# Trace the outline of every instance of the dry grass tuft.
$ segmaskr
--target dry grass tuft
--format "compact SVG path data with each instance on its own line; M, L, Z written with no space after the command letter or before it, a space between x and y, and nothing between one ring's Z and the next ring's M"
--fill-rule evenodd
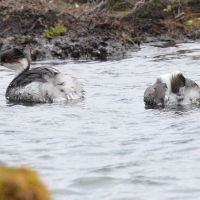
M49 194L44 186L40 181L37 176L36 173L28 169L24 168L14 168L0 167L0 200L50 200Z

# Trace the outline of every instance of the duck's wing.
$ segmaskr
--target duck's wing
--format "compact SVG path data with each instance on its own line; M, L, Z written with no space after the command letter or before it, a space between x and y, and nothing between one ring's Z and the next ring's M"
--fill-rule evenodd
M174 93L179 95L179 93L180 89L186 86L187 87L200 87L195 82L189 79L184 77L182 73L178 71L175 71L171 74L166 74L162 75L159 77L158 77L156 82L159 83L166 83L168 87L169 91L173 92Z
M21 75L17 77L12 81L10 86L15 87L23 87L33 82L48 82L48 80L54 78L59 72L55 69L51 67L37 67L25 72Z
M185 86L188 87L199 87L197 83L187 78L186 77Z
M160 84L155 83L153 87L154 87L155 91L155 93L157 97L158 98L162 99L163 98L164 99L167 87L168 86L164 83L160 83Z
M167 85L164 83L155 83L154 85L147 88L144 93L144 100L145 104L150 105L163 105L164 103L165 94L167 89Z

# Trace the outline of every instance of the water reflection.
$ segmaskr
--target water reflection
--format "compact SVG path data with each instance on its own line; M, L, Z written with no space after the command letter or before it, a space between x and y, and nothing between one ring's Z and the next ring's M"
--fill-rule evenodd
M153 105L145 105L145 109L155 109L159 110L170 111L174 110L182 112L187 112L192 110L196 110L200 109L200 105L198 104L193 104L179 105L176 104L172 105L161 106Z
M10 101L6 101L6 105L9 107L10 107L14 106L19 105L27 107L32 106L43 105L47 103L39 102L34 102L24 101L16 102L18 101L14 101L8 100ZM75 105L80 102L81 102L86 98L81 98L79 99L71 100L59 102L49 103L47 104L60 105L66 105L71 106Z

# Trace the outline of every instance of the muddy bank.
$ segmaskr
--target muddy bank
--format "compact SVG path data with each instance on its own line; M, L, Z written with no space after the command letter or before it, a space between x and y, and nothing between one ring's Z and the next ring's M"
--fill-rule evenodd
M28 0L13 1L13 0L4 1L0 0L0 19L2 23L0 31L0 50L11 48L14 46L22 48L30 45L32 60L40 60L56 58L63 59L69 58L78 59L97 59L104 60L115 57L122 58L128 50L138 50L140 42L146 42L160 40L194 40L200 38L200 25L199 2L195 0L182 1L176 0L145 0L122 0L107 0L103 1L97 0L67 0L63 1L57 0L36 0L32 1ZM58 27L64 28L64 32L59 32Z

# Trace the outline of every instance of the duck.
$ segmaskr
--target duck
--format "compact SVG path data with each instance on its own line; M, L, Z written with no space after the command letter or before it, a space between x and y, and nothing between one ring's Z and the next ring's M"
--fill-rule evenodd
M198 84L192 80L187 78L179 71L173 71L172 73L164 74L157 77L156 82L152 85L146 88L144 92L144 101L145 105L150 106L162 106L176 104L178 105L191 104L195 103L198 104L200 103L200 88Z
M62 74L56 69L50 66L44 66L32 68L30 70L30 59L24 51L18 48L13 48L8 50L4 51L0 54L0 65L9 69L14 70L15 74L13 79L7 88L5 96L8 101L21 102L51 103L64 101L68 101L80 99L84 98L84 91L82 85L79 84L76 79L68 75Z

